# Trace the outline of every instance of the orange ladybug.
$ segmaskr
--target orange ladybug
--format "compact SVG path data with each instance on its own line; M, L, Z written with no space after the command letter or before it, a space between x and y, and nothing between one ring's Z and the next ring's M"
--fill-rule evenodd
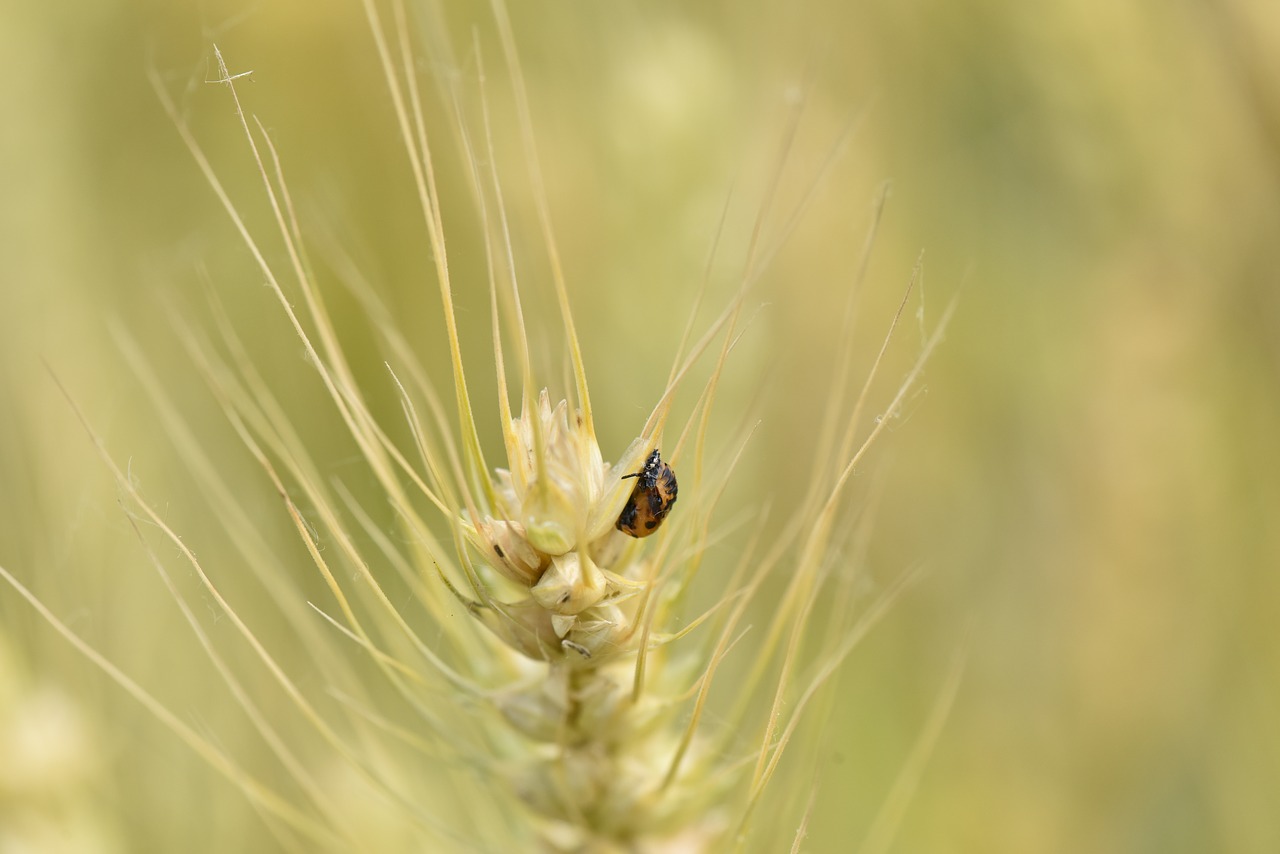
M617 521L616 528L633 537L642 538L650 535L661 525L677 499L678 486L675 474L669 465L662 461L659 450L655 448L648 456L641 471L622 477L639 479Z

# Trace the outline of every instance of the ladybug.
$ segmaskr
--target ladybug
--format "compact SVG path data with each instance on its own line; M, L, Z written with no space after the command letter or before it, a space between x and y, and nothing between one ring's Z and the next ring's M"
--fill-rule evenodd
M677 499L677 480L673 469L661 459L659 450L655 448L649 455L639 472L623 476L622 479L637 478L637 483L617 521L615 528L633 537L640 538L649 536L661 525Z

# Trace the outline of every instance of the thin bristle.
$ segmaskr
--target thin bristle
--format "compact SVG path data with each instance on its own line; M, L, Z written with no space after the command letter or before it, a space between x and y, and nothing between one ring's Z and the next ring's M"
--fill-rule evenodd
M526 158L528 175L533 189L533 197L550 265L565 334L565 340L569 348L578 398L586 431L594 434L594 422L581 347L573 320L567 288L553 228L535 140L527 90L504 0L492 0L491 5L515 97L515 108Z
M375 4L370 0L364 0L363 4L398 121L406 153L409 158L430 243L446 328L465 458L468 469L468 488L477 490L492 505L492 488L480 444L466 380L454 307L451 281L434 165L416 91L416 82L411 62L406 74L413 97L406 99Z
M332 846L340 841L332 832L294 807L281 795L245 771L224 753L185 724L149 693L76 634L10 573L0 565L0 577L22 596L35 611L86 658L129 694L207 763L239 788L259 808L315 842Z

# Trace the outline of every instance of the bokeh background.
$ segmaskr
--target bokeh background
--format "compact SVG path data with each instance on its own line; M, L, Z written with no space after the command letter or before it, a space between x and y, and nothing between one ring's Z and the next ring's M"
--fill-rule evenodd
M903 816L894 850L1011 852L1280 851L1280 91L1280 11L1266 0L1029 4L1006 0L693 4L607 2L512 4L552 209L598 407L605 453L625 446L661 390L727 196L733 194L708 304L725 304L797 102L804 109L764 231L774 239L816 175L823 179L749 300L750 326L733 358L719 406L723 437L759 418L729 509L795 502L812 467L812 433L828 399L841 312L880 186L893 182L861 306L859 353L872 354L922 250L925 288L910 304L879 406L953 294L962 300L945 342L877 453L872 587L921 562L928 574L847 664L822 739L825 775L805 850L855 851L903 768L958 651L968 651L964 684ZM352 451L316 383L292 383L304 356L146 80L153 68L172 92L256 233L270 234L269 215L225 90L213 84L212 43L225 52L249 108L274 133L310 232L348 257L393 307L435 376L446 377L439 311L408 173L364 18L356 0L94 1L0 6L0 562L82 635L197 728L234 752L242 725L120 511L113 482L56 385L60 381L117 458L252 618L256 586L237 572L232 544L201 508L199 483L145 388L151 373L240 496L304 596L317 584L276 500L186 362L172 312L200 321L206 287L215 290L331 472L340 477ZM8 588L0 588L0 850L229 850L273 844L246 801L68 646ZM423 75L475 72L500 66L486 3L446 3L447 29L422 20ZM444 142L442 174L457 281L484 282L481 249L457 154ZM505 88L492 95L522 253L536 259L538 243ZM392 416L396 403L350 296L331 292L352 358ZM462 327L480 376L487 370L487 297L478 286L457 294ZM530 261L535 324L555 317L544 272ZM180 572L189 599L214 626L212 603ZM557 371L564 357L548 333L537 357ZM448 117L436 111L432 127L450 141ZM825 173L832 145L857 126ZM788 841L795 824L763 831ZM304 668L305 648L281 652Z

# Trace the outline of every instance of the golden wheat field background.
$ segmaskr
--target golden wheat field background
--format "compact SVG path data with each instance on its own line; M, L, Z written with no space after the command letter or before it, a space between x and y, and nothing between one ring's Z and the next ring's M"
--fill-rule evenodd
M729 453L758 422L718 510L699 589L711 603L734 563L716 556L758 535L763 552L820 468L818 426L833 395L844 308L881 192L889 190L857 310L853 384L865 376L915 269L922 268L869 404L880 413L954 296L959 307L921 378L854 476L869 538L843 531L831 562L858 553L859 576L837 590L868 599L917 568L920 576L853 652L805 723L755 821L746 849L803 851L1000 852L1264 852L1280 850L1280 92L1280 11L1262 0L1154 3L880 2L509 3L547 195L606 458L617 459L661 395L718 235L702 313L714 317L739 285L758 213L771 257L746 297L740 339L728 359L708 434ZM323 693L312 648L280 630L259 576L269 570L303 603L327 594L274 489L235 432L184 345L226 316L319 468L385 531L395 524L263 277L164 110L149 75L170 95L255 235L278 260L273 220L212 46L225 56L243 102L277 146L343 346L372 408L403 439L400 403L360 300L334 271L359 271L440 388L451 383L442 315L408 163L360 1L71 2L0 7L0 564L72 630L203 738L289 791L153 567L144 540L245 685L270 710L285 702L177 550L132 514L76 412L305 690ZM65 640L10 584L0 584L0 851L266 851L290 846L247 797ZM558 395L568 387L568 361L490 5L444 0L441 16L410 2L410 29L433 137L464 360L475 385L481 443L499 449L483 241L467 188L461 142L436 83L457 78L472 131L481 122L480 68L511 209L534 358ZM414 850L411 840L377 837L379 807L353 784L341 803L369 813L368 850ZM233 530L209 510L215 477L253 526ZM325 744L301 733L296 747L323 778ZM755 601L749 623L765 626L774 597ZM960 660L964 674L949 706L947 682Z

